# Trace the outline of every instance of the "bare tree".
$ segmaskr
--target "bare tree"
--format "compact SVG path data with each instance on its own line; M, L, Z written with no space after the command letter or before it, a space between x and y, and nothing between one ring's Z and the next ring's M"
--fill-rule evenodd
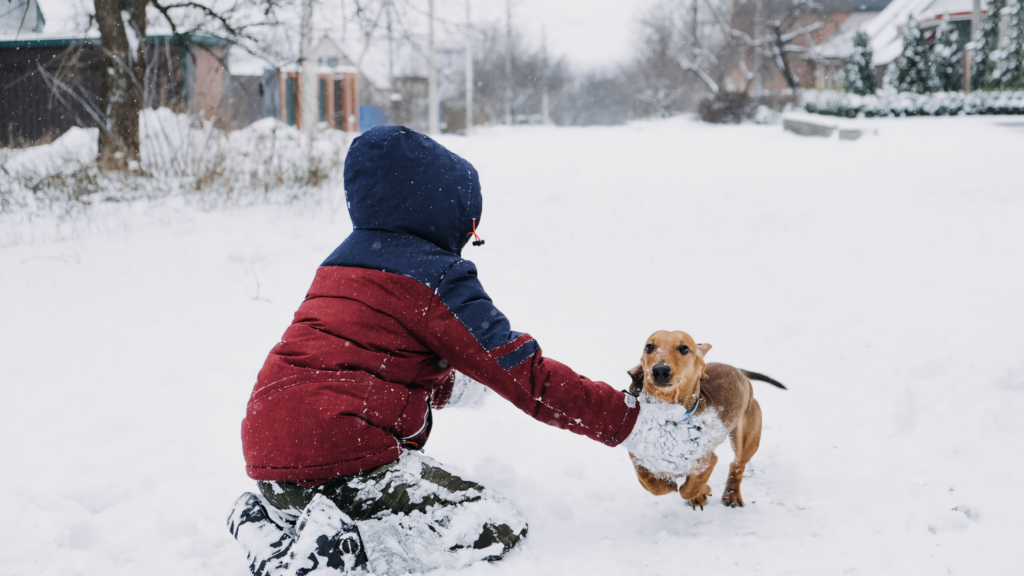
M663 116L691 108L700 97L706 94L719 92L727 83L730 70L734 60L734 39L727 31L707 0L665 0L650 9L639 21L641 46L630 70L638 88L635 98L641 112Z
M184 40L191 32L211 30L229 39L247 41L250 49L259 44L259 39L251 34L251 29L279 25L273 13L278 6L277 0L239 0L221 10L190 0L163 2L159 0L94 0L94 19L99 29L104 71L97 114L100 125L98 164L102 169L115 170L137 169L140 149L139 132L139 116L145 102L149 53L147 39L147 10L151 5L168 23L175 37Z
M640 48L636 58L627 73L635 87L634 98L639 108L644 109L643 115L668 116L685 108L684 94L694 90L688 71L682 67L678 58L682 50L681 26L685 23L680 21L679 5L657 5L640 20L641 39Z
M100 108L104 116L100 132L98 164L103 169L127 169L131 166L136 166L139 158L139 133L138 120L144 93L143 86L145 70L145 42L147 25L146 8L149 0L95 0L95 14L100 33L103 54Z
M811 33L822 28L824 24L821 20L822 6L816 0L783 0L768 3L768 8L762 12L763 28L772 41L768 45L768 51L784 78L790 89L795 90L799 87L799 79L794 70L794 56L809 55L815 46ZM797 42L802 39L805 43Z
M512 28L510 47L506 52L505 40L509 30L497 25L480 29L473 47L473 76L475 85L474 104L482 112L484 121L507 121L510 113L513 121L530 116L542 122L545 90L552 101L557 101L561 93L569 85L571 74L564 59L551 57L543 45L531 46L517 29ZM453 67L450 74L455 78L465 73Z
M821 5L813 0L665 0L653 6L640 22L642 47L633 66L644 89L636 97L659 111L672 108L680 96L692 92L717 93L724 89L745 93L765 71L760 63L765 61L774 63L790 89L799 87L799 78L794 65L799 59L812 56L814 47L812 33L822 28Z

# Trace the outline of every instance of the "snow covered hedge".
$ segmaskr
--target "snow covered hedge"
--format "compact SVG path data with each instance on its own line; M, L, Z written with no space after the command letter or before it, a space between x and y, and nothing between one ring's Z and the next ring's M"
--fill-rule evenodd
M70 213L99 202L114 202L179 195L197 199L207 206L272 200L286 202L307 194L340 174L348 144L347 134L327 129L313 143L296 129L269 117L240 130L225 132L214 127L213 122L163 109L143 111L140 120L141 162L137 173L128 174L103 172L96 167L97 129L73 128L52 143L23 149L0 149L0 213Z
M807 90L802 95L802 105L807 112L842 117L854 118L862 115L867 117L904 116L943 116L963 114L974 115L1024 115L1024 91L960 92L938 92L926 94L881 91L875 95L859 95L826 90L816 91Z

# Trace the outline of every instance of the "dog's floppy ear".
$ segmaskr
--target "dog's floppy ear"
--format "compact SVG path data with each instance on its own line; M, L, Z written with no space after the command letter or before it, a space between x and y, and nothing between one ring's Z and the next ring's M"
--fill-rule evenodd
M632 380L628 393L634 396L639 396L643 389L643 378L644 378L642 365L638 364L628 372Z
M697 343L697 353L703 364L705 355L712 347L712 345L705 343ZM706 364L701 367L701 374L700 379L704 380L708 378L704 370L705 370Z

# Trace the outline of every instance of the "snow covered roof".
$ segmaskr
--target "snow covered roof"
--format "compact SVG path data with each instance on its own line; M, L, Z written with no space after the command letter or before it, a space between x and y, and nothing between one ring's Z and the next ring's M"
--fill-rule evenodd
M358 69L352 66L346 66L342 65L338 66L332 66L316 65L315 70L316 74L321 75L344 73L358 73ZM300 65L294 63L279 67L278 69L283 72L292 73L301 72L302 70Z
M16 35L23 33L41 32L45 24L45 18L36 0L8 0L7 5L0 5L0 34L9 35Z
M879 12L885 8L893 0L822 0L820 3L827 13L836 13Z
M842 34L837 33L819 47L818 53L827 58L846 58L852 51L852 38L857 29L865 31L871 39L871 45L874 55L873 63L877 66L892 63L902 51L902 31L910 16L922 24L940 19L947 13L956 19L970 16L973 6L973 0L894 0L889 5L871 18L853 22L848 27L845 22L841 28ZM859 14L852 14L848 20L852 20Z
M98 44L101 36L97 30L91 30L87 32L71 34L66 33L36 33L0 34L0 48L25 48L58 47L67 46L75 43L92 44ZM178 37L191 44L216 45L230 44L230 41L219 37L203 34L182 34ZM150 34L146 37L150 42L176 41L175 35L170 34Z
M853 50L853 37L856 31L878 16L879 12L858 12L850 14L829 38L817 48L816 55L826 58L846 58Z
M357 67L366 80L375 88L381 90L389 90L390 86L388 69L387 52L385 46L381 45L375 46L367 46L365 38L361 38L354 34L348 34L344 41L337 34L328 34L331 39L349 59L353 66Z
M22 48L55 47L66 46L76 42L88 44L99 44L99 34L97 30L87 33L74 34L62 33L9 33L0 34L0 48Z
M266 70L273 68L272 64L263 58L256 56L237 46L233 46L229 51L228 62L228 70L232 76L262 76Z
M365 40L354 34L349 34L346 42L339 34L329 31L325 31L315 45L313 53L317 60L317 74L344 73L354 72L360 73L373 89L389 90L387 57L385 50L380 50L381 46L366 47ZM268 64L268 68L274 68L287 72L299 72L300 68L295 60L291 59L286 63L274 66Z

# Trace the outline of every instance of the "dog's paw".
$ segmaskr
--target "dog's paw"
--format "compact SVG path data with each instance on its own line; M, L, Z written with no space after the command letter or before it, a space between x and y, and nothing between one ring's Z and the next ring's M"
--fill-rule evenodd
M744 503L740 491L737 489L733 490L727 488L722 497L722 501L724 505L732 508L743 507Z
M706 504L707 505L709 497L712 495L711 490L709 486L705 485L702 490L702 494L692 499L688 499L687 502L694 510L699 507L702 511Z

